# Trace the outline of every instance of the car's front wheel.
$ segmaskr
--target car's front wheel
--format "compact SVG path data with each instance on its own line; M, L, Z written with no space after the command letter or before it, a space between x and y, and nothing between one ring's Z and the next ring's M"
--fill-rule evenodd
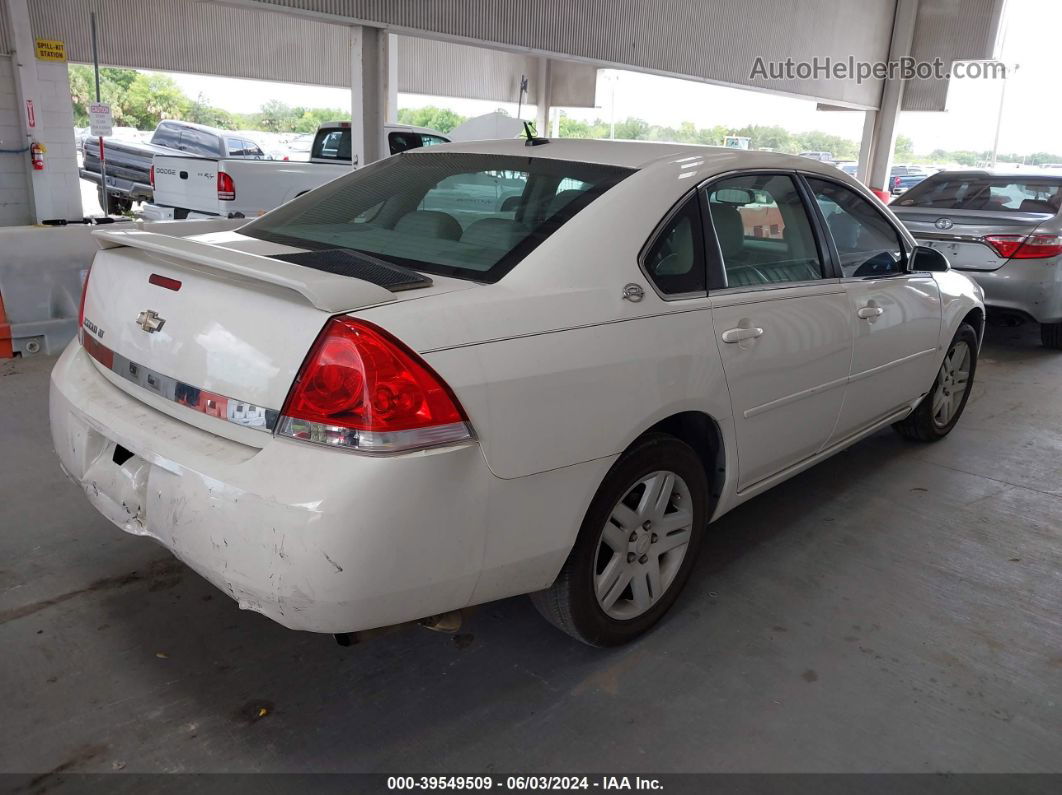
M673 604L693 567L707 515L708 490L704 468L692 447L666 434L648 434L633 445L612 468L599 489L582 524L575 546L553 586L530 597L541 614L558 628L591 646L615 646L626 642L649 630Z
M936 441L947 435L957 422L967 403L973 383L977 364L977 334L971 325L963 323L959 327L945 356L931 390L911 414L893 426L902 436L919 441Z

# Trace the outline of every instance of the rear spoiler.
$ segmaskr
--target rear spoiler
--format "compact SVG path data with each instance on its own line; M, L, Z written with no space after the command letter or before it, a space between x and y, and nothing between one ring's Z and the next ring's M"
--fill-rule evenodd
M360 279L330 273L259 255L183 238L135 230L103 230L93 232L101 249L128 246L177 261L177 266L187 263L209 270L232 274L246 279L275 285L298 293L317 309L333 314L396 301L394 295L387 289Z

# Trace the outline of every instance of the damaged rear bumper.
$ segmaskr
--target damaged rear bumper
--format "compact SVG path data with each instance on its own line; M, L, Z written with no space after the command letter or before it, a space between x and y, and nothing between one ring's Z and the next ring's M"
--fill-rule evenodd
M257 611L291 629L342 633L396 624L468 605L482 567L490 490L495 482L476 444L390 457L368 457L267 436L261 448L241 444L185 424L137 400L104 378L75 340L53 369L50 399L52 438L64 470L84 491L97 510L128 533L151 537L247 609Z

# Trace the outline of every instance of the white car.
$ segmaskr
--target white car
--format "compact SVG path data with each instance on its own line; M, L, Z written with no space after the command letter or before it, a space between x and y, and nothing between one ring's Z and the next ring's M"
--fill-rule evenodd
M99 511L128 533L150 536L240 603L290 628L337 634L396 624L526 592L556 626L591 645L619 644L650 628L676 600L710 520L890 423L908 437L932 441L948 434L962 411L973 383L984 313L980 289L931 249L922 249L868 190L830 165L777 154L677 145L536 139L453 144L406 152L351 173L234 231L184 240L136 231L103 231L83 299L81 334L53 368L50 411L54 445L64 468Z

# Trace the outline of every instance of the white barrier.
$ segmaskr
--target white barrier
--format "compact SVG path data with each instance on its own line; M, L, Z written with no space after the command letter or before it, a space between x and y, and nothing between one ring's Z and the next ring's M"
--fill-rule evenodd
M0 227L0 302L10 327L11 349L17 355L58 354L75 335L81 288L88 268L99 248L91 233L96 228L118 229L133 228L181 237L230 230L247 223L246 219L220 219L144 222L120 222L107 226L70 225L63 227L24 226L20 227ZM5 319L0 316L0 331Z

